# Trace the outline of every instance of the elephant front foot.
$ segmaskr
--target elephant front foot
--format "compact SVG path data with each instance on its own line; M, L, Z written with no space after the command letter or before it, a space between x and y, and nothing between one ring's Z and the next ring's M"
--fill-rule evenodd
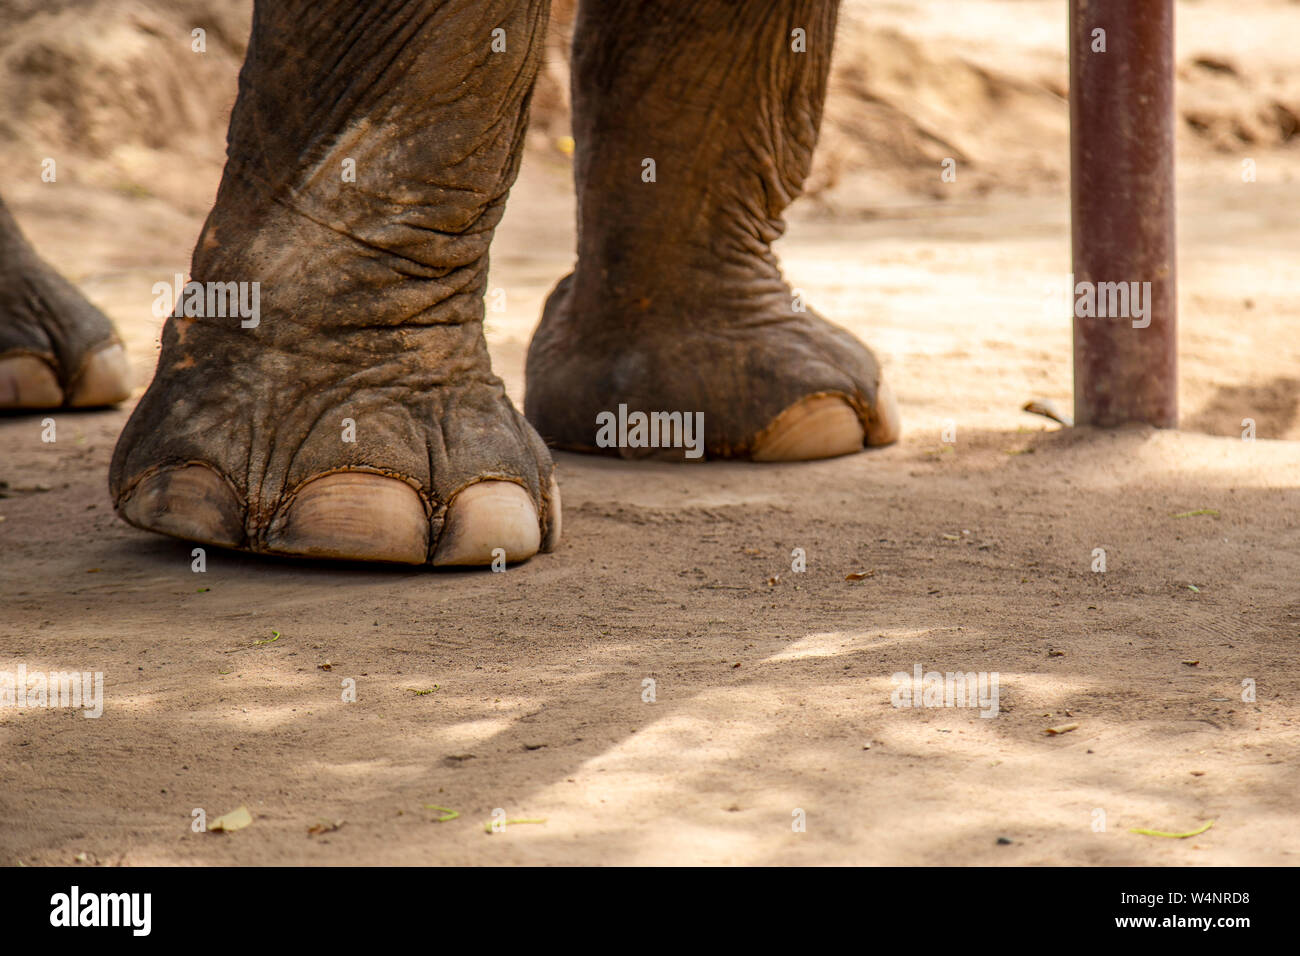
M519 561L555 546L560 532L560 499L548 450L506 396L490 367L479 323L452 325L403 324L378 319L348 327L306 328L273 309L254 330L210 320L168 319L157 374L118 441L111 472L111 491L118 514L132 525L196 542L273 555L432 565L480 565Z

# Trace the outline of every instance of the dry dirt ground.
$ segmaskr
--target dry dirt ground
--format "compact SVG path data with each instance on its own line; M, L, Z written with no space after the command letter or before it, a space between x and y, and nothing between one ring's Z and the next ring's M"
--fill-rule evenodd
M265 560L210 548L205 574L191 571L191 545L133 530L111 515L106 466L128 409L56 414L57 442L41 442L41 415L0 418L0 669L103 671L106 710L94 721L67 710L0 710L0 862L35 864L495 863L1264 864L1300 864L1300 506L1300 270L1295 229L1300 170L1297 142L1256 129L1300 22L1293 3L1185 4L1180 48L1234 60L1240 74L1179 62L1209 106L1180 149L1182 430L1070 430L1018 410L1031 397L1070 407L1069 319L1044 294L1070 267L1060 139L1008 143L1014 176L998 167L995 135L965 143L979 187L945 196L932 163L850 157L796 213L780 249L790 278L823 311L876 347L899 394L907 432L900 445L846 458L802 465L640 464L558 454L565 512L561 549L495 575ZM185 269L218 169L197 161L146 187L113 185L121 170L107 161L52 185L7 166L2 192L40 250L120 324L143 388L152 372L160 321L150 316L151 285ZM507 308L486 323L497 369L520 400L524 351L545 293L572 262L572 197L563 153L533 148L494 251L492 285L506 291ZM959 4L970 16L921 16L919 4L866 5L880 32L901 31L934 64L956 57L978 76L991 43L1026 48L997 74L1032 99L1063 70L1055 3ZM924 670L998 672L1001 710L893 707L891 674ZM244 804L255 822L234 834L191 832L195 808L213 818ZM1183 841L1133 834L1130 827L1186 832L1213 820L1211 830ZM1059 126L1061 104L1045 92L1037 131ZM528 822L485 833L495 809ZM163 185L190 182L190 202L169 199ZM1258 182L1240 181L1244 157L1257 159ZM793 549L805 549L807 572L791 571ZM1244 418L1256 420L1257 440L1241 439Z

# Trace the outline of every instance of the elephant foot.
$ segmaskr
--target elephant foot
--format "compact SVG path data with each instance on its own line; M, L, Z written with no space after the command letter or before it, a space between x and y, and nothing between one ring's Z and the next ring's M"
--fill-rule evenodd
M367 334L368 343L320 341L290 352L228 339L218 354L195 329L182 329L167 338L157 375L124 431L114 455L111 489L119 515L137 527L201 543L275 555L446 566L517 562L554 547L559 538L561 504L550 455L491 374L478 328L389 329L387 354L377 355L381 336Z
M548 443L567 450L621 455L626 458L739 458L760 461L793 461L835 457L898 440L901 420L892 390L883 380L874 354L851 334L811 311L795 310L790 293L778 290L738 307L732 304L704 305L718 296L702 290L698 297L677 296L661 305L645 295L618 303L605 294L581 303L572 274L561 281L550 297L528 353L525 413ZM601 422L630 421L636 411L654 423L656 413L702 414L702 455L651 436L647 442L632 429L619 428L620 441L608 441L613 429L601 433Z
M0 202L0 410L31 410L112 405L130 396L130 369L126 353L109 319L81 295L79 291L40 258L22 236L5 207Z
M169 318L157 373L118 441L109 488L119 515L136 527L206 544L274 555L445 566L517 562L556 545L560 532L561 503L548 450L509 400L492 371L479 322L439 324L426 314L404 319L383 312L392 305L381 293L373 297L374 314L350 315L339 325L318 317L309 325L273 304L276 298L300 302L305 312L318 297L279 291L255 328L243 329L239 320Z

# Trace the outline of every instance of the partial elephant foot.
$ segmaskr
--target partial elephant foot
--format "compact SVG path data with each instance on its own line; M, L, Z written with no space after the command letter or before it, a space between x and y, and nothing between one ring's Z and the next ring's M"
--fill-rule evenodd
M746 458L758 461L810 460L838 456L897 441L901 422L896 402L873 353L850 333L810 311L795 310L796 298L776 287L762 297L725 300L703 286L696 297L676 291L657 300L651 295L621 298L613 291L581 298L573 275L562 280L548 301L528 353L525 411L547 443L567 450L613 454L628 458L716 458ZM610 443L599 424L621 414L624 420L637 411L653 421L654 413L702 414L703 443L696 453L678 445L665 449L661 434Z
M562 448L635 457L801 460L835 456L898 440L899 412L873 353L848 332L807 309L783 279L772 245L784 230L783 213L809 174L828 80L838 3L783 4L735 0L730 3L579 3L572 55L574 170L578 217L577 266L550 295L527 357L526 414L547 441ZM791 45L791 35L818 37L815 43ZM736 48L737 23L745 24L743 49Z
M105 406L122 401L130 395L130 370L124 349L109 320L39 256L26 241L0 201L0 409L15 410Z

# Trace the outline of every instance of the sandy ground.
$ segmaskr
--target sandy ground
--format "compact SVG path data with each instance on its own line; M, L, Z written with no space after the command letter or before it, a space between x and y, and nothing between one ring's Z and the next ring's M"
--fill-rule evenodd
M1043 302L1070 265L1064 184L951 198L904 197L853 213L823 198L802 205L780 247L789 277L817 307L876 347L898 392L908 434L897 447L806 465L644 465L558 454L565 509L562 548L498 575L273 561L209 549L205 574L191 571L191 545L133 530L113 517L106 490L107 460L129 409L56 415L58 441L42 443L40 415L0 418L1 669L103 671L107 702L98 721L64 710L0 710L0 862L68 864L457 863L1300 864L1300 671L1300 266L1295 257L1295 146L1259 151L1259 182L1240 182L1240 153L1204 151L1180 169L1182 430L1069 430L1018 410L1031 397L1070 409L1069 318ZM185 269L216 171L196 166L190 206L94 183L4 182L4 195L40 250L120 324L144 388L153 369L159 322L150 316L151 284ZM487 319L494 363L519 401L524 350L545 293L572 261L572 197L561 155L531 156L493 253L493 286L506 290L507 311ZM924 670L998 672L1001 710L894 708L892 673ZM212 819L245 804L255 823L233 834L191 832L195 807ZM1185 832L1213 820L1210 831L1183 841L1136 835L1130 827ZM510 819L544 820L484 833L497 807ZM1242 418L1256 420L1257 441L1241 440ZM791 571L793 549L807 552L807 572ZM356 681L356 703L341 700L343 680ZM1092 572L1095 548L1106 550L1107 571Z

